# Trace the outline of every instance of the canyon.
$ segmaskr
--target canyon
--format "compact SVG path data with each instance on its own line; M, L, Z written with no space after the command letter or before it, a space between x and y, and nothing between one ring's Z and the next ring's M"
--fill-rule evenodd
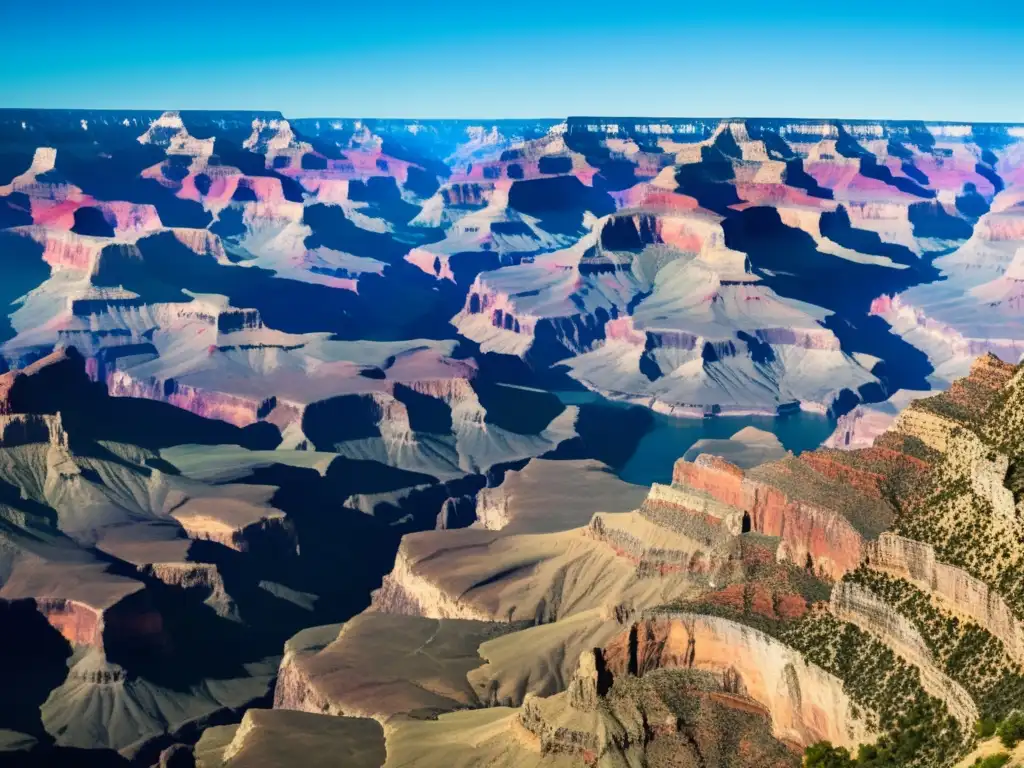
M1024 547L1020 542L1024 409L1020 285L1024 277L1024 126L903 121L589 118L483 121L292 119L275 112L2 110L0 119L0 614L12 696L0 701L0 756L30 764L236 767L290 764L449 768L456 766L795 766L816 743L878 752L880 766L950 766L974 746L976 721L1006 718L1024 695Z

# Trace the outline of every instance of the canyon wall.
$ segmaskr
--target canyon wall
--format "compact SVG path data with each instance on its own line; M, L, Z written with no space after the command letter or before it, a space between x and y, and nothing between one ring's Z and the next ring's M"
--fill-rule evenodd
M404 550L404 543L399 549L392 571L384 577L381 587L373 593L370 610L422 616L426 618L449 618L491 621L493 617L449 594L425 578L415 573Z
M948 608L955 613L973 620L1001 641L1012 659L1024 665L1024 624L1014 614L1002 596L962 569L938 561L933 546L887 532L866 547L866 557L871 567L904 579L937 598Z
M919 669L921 685L927 693L944 702L952 716L958 720L965 731L970 729L979 718L977 707L966 690L947 675L939 668L924 640L911 621L896 611L863 586L849 582L839 582L833 589L830 602L831 612L841 620L852 624L877 637L892 650Z
M874 738L863 719L854 715L854 706L844 690L841 680L805 660L800 653L759 631L723 618L684 613L673 613L643 618L604 650L608 668L615 676L632 671L640 675L657 668L693 668L722 674L724 688L751 697L770 712L774 733L779 738L804 746L825 739L837 745L853 748Z
M1014 524L1017 518L1013 494L1004 484L1009 468L1009 457L984 444L976 435L965 430L960 430L951 435L947 443L947 465L966 475L969 479L974 493L989 503L994 513L1003 523Z
M327 625L307 629L300 632L286 642L282 659L279 666L273 705L274 709L284 709L341 716L345 714L325 695L321 692L310 678L302 660L315 654L337 638L342 625Z
M821 575L836 579L858 566L862 558L864 538L844 517L835 511L789 498L785 492L769 484L746 477L742 470L718 457L704 454L692 462L681 460L676 462L673 475L673 486L696 489L720 503L688 502L682 494L672 496L681 507L718 517L735 533L748 530L782 538L778 557L787 559L800 567L809 567Z

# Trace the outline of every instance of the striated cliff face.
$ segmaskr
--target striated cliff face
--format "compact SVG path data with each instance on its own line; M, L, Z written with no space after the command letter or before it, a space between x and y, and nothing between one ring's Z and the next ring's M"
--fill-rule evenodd
M680 574L689 574L704 578L715 584L729 578L735 570L735 544L727 530L692 513L680 515L677 507L666 507L648 500L637 513L626 515L595 514L587 533L611 548L617 556L635 564L637 577L644 578Z
M49 624L59 631L62 636L73 646L81 645L102 648L103 625L102 618L102 611L76 601L59 598L41 598L36 600L36 608L46 619Z
M866 548L866 559L871 567L903 578L936 598L953 613L969 618L998 638L1015 661L1024 665L1024 624L1016 616L1001 595L963 569L941 562L931 545L886 532Z
M163 401L184 409L203 417L225 421L236 426L245 426L256 422L264 400L260 398L249 398L216 391L204 390L176 382L172 379L164 381L155 379L141 380L132 376L130 372L115 370L108 374L106 384L111 395L121 397L132 397Z
M863 719L855 715L853 704L844 691L842 681L805 660L799 653L757 630L722 618L683 613L650 616L639 621L603 650L607 666L613 675L632 673L642 675L656 669L689 668L711 672L721 676L724 689L744 694L760 704L770 713L774 733L779 738L805 746L825 738L837 745L854 747L873 738Z
M310 677L308 665L303 662L313 656L337 638L341 624L306 629L285 643L284 654L279 665L277 680L274 691L274 708L335 715L339 716L345 714L320 688Z
M834 579L855 568L861 562L864 537L839 512L791 498L782 490L767 483L747 477L743 471L720 458L704 454L692 462L681 460L676 463L672 483L683 489L697 489L707 501L682 500L683 495L676 495L682 508L710 514L720 519L735 533L749 530L782 538L779 557Z
M978 709L968 692L941 670L920 634L909 619L894 610L869 590L858 584L840 581L833 589L830 602L830 609L837 618L855 625L877 637L890 648L920 670L921 685L926 692L945 703L949 711L961 724L965 732L979 719Z
M646 502L651 506L674 510L683 513L705 515L723 523L728 530L735 534L740 532L742 527L742 509L717 497L707 488L688 486L683 484L671 486L653 483Z
M948 469L961 473L969 479L971 487L977 496L990 504L995 515L1003 524L1012 525L1018 520L1012 491L1005 486L1010 461L1008 456L983 443L974 433L963 430L959 430L947 440L946 461Z
M485 621L493 620L491 615L447 592L414 571L402 545L398 552L392 571L384 577L381 587L373 593L371 610L393 613L416 615L431 618L471 619Z
M56 597L39 597L34 600L37 611L74 647L86 647L104 650L112 646L159 651L165 650L167 640L164 633L162 617L149 603L147 594L128 597L110 606L91 605L80 599L71 599Z

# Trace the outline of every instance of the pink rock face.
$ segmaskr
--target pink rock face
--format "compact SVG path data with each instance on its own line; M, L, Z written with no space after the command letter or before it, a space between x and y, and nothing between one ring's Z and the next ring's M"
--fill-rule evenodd
M806 191L783 184L773 183L764 184L752 183L737 183L736 187L737 195L745 202L730 207L737 210L758 206L786 206L790 205L803 206L824 210L833 210L836 206L835 202L811 196Z
M983 238L994 242L1017 241L1024 241L1024 215L1017 213L1006 212L1008 213L988 215L979 221L976 230L977 234Z
M245 177L245 185L249 187L254 193L259 202L282 202L285 200L280 179L269 177Z
M349 200L349 180L307 176L299 176L299 180L304 189L315 195L318 201L327 204L345 202Z
M885 317L894 311L894 305L895 297L883 294L872 301L869 310L869 314Z
M746 499L743 485L744 473L740 468L717 456L703 454L694 462L680 460L676 462L673 472L673 483L707 492L717 500L743 509Z
M388 176L395 178L400 185L407 181L410 163L383 153L375 149L344 149L344 159L327 159L327 169L319 170L304 170L293 167L281 169L281 173L294 178L308 189L313 185L319 186L323 180L365 180L373 177Z
M683 251L699 253L707 243L706 237L701 233L693 231L687 224L684 219L664 218L659 217L657 221L656 230L658 241L673 246Z
M618 209L623 209L635 207L648 207L670 211L680 212L696 210L701 207L697 200L690 196L670 191L648 184L639 184L625 190L610 193L616 201Z
M74 213L81 205L81 199L69 199L55 200L44 198L32 198L30 201L33 224L59 230L70 230L74 223Z
M98 207L115 220L115 232L119 235L151 232L162 228L162 223L155 207L147 204L139 205L121 201L100 203Z
M626 342L634 346L642 347L645 346L647 337L645 333L636 329L632 317L627 315L613 320L608 321L605 327L605 335L608 340Z
M416 266L426 273L440 279L448 279L455 283L455 277L450 267L448 256L443 254L436 254L422 248L414 248L403 258L408 262Z
M95 264L99 254L104 245L103 241L84 238L69 232L64 232L57 230L41 230L31 235L35 239L42 242L44 247L43 260L53 268L69 268L85 271L91 270Z
M837 580L846 573L855 569L861 563L864 540L843 517L833 512L792 501L779 489L759 484L761 488L755 489L751 513L752 529L767 535L783 538L784 553L793 564L810 567L816 572Z
M814 161L805 163L805 170L820 185L840 192L843 199L858 200L883 199L890 201L901 201L907 203L920 202L920 198L896 188L880 180L861 175L858 162L840 158L840 161L832 162Z
M856 568L861 563L864 538L839 513L791 499L781 490L768 484L745 477L744 471L717 456L703 454L693 462L679 460L674 467L673 483L705 492L718 501L736 508L744 513L744 525L749 524L750 530L782 538L780 557L784 557L800 567L810 567L819 574L835 579Z
M986 197L992 197L996 191L991 181L975 171L977 161L973 154L957 152L952 158L942 158L927 154L915 155L913 163L929 179L929 186L938 189L960 192L967 183L974 184L978 193ZM890 168L898 163L890 162Z
M117 236L132 235L155 231L163 227L156 208L148 204L138 204L122 201L98 201L88 196L77 195L59 200L40 198L31 198L31 211L34 224L53 230L70 231L75 223L74 213L81 207L94 207L103 212L105 218L112 224Z
M222 420L239 427L244 427L257 421L257 413L262 401L235 396L220 392L200 390L186 385L176 384L170 393L165 393L165 382L155 380L141 381L133 378L120 371L113 371L108 375L107 382L108 390L111 396L141 398L166 402L188 411L207 418Z

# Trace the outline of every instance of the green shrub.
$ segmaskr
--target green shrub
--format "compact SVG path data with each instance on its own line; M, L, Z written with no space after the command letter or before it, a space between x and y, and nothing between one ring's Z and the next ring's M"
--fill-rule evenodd
M1022 740L1024 740L1024 712L1018 711L1014 711L1005 718L1002 723L998 726L997 730L1001 743L1008 748L1013 748Z
M834 747L829 741L821 741L810 746L805 750L804 763L805 768L852 768L855 764L848 751L842 747Z
M972 764L978 768L1002 768L1010 761L1010 755L1004 752L1000 752L988 756L984 758L979 758Z
M994 735L996 731L998 723L992 718L984 718L975 723L975 733L980 738L988 738Z

